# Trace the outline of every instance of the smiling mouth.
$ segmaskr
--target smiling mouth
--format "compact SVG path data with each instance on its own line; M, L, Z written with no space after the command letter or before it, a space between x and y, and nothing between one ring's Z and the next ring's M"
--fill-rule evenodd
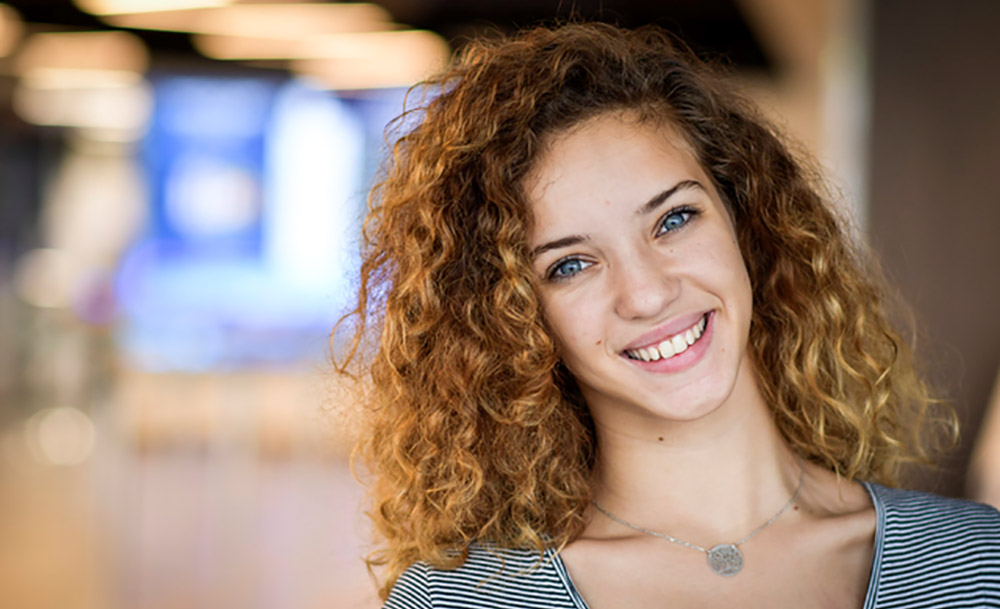
M648 362L673 357L682 353L702 337L707 325L708 313L706 313L692 326L667 338L658 344L636 349L623 351L629 359Z

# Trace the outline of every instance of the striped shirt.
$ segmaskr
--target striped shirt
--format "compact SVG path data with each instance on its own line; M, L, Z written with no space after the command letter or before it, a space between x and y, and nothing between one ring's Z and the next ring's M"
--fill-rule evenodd
M870 483L864 483L873 501L877 516L873 564L863 609L920 608L1000 608L1000 512L989 506L912 491L893 489ZM453 570L437 570L424 563L416 563L404 572L395 584L385 605L386 609L548 609L552 608L589 609L574 586L558 553L549 549L540 564L538 552L531 550L489 549L473 546L463 566Z

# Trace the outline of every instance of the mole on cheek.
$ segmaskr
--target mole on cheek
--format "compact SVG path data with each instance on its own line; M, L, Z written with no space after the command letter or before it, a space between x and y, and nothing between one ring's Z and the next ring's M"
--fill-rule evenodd
M662 442L665 439L662 437L658 437L658 441Z
M596 345L601 345L603 341L603 339L599 339L596 341Z

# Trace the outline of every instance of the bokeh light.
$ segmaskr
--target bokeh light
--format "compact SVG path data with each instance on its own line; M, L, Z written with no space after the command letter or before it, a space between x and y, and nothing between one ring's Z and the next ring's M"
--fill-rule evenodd
M25 427L27 444L32 450L33 455L40 461L47 464L59 466L72 466L81 464L91 456L95 442L95 428L89 417L78 409L70 407L56 407L41 410L31 417Z

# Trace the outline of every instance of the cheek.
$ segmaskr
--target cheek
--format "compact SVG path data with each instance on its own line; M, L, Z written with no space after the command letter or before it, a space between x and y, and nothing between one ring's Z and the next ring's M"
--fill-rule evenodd
M735 288L743 290L749 289L750 283L746 264L736 236L731 227L720 229L709 242L715 245L710 245L715 264L718 270L725 270L726 281Z
M577 302L570 298L543 298L543 309L547 323L553 335L561 356L565 360L577 360L589 349L600 348L603 343L603 338L600 334L599 325L594 318L593 311L587 310L586 301Z
M732 266L733 264L735 278L748 300L752 298L752 283L749 276L749 271L741 251L734 242Z
M731 270L731 281L736 289L748 293L751 291L751 284L745 262L739 250L735 249L731 254L728 266Z
M738 250L729 262L730 273L727 282L730 286L729 290L733 299L735 304L739 307L741 316L749 319L751 315L752 301L752 288L748 273L743 259Z
M705 288L715 293L717 297L724 301L731 314L736 318L749 320L752 313L752 287L746 266L740 249L728 233L720 233L702 243L696 255L692 256L691 274L698 281L702 281Z
M735 310L735 318L739 323L743 341L748 339L751 322L753 315L753 294L752 285L742 257L737 250L732 265L731 277L729 278L731 305Z

